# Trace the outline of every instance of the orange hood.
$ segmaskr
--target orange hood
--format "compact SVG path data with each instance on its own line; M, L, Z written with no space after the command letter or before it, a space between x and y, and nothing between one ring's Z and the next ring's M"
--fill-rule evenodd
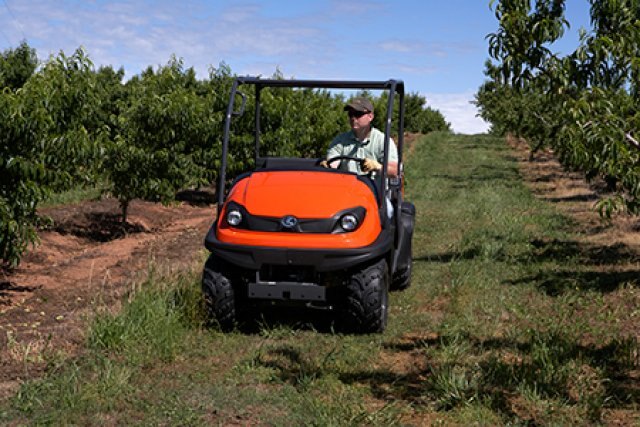
M253 173L248 177L238 182L229 196L229 200L233 200L242 205L253 215L276 217L287 215L294 215L299 218L327 218L345 209L360 206L364 207L368 210L376 204L374 194L366 184L359 181L356 175L336 173L324 171L266 171Z
M258 171L237 182L230 191L227 202L233 201L243 206L251 215L276 218L291 215L299 219L328 219L347 209L362 207L367 211L360 227L353 232L337 233L302 233L255 231L226 226L223 219L226 211L226 206L219 221L217 236L220 241L239 245L296 248L355 248L367 246L374 242L380 231L380 222L375 194L367 184L359 180L357 176L329 171Z

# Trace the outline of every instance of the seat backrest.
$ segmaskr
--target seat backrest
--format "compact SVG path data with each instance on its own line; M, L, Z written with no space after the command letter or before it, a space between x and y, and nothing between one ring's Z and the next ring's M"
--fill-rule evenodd
M271 157L257 158L256 169L277 169L284 170L282 169L301 170L311 170L318 167L318 159L299 158Z

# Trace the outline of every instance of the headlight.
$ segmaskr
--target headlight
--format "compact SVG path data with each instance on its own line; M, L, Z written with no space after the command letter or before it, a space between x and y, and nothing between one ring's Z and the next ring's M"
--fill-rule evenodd
M241 223L243 218L241 213L240 211L236 209L231 209L227 214L226 219L228 224L232 226L237 226Z
M346 231L351 231L355 230L358 226L358 220L355 215L351 214L345 214L345 215L341 217L340 222L342 228Z

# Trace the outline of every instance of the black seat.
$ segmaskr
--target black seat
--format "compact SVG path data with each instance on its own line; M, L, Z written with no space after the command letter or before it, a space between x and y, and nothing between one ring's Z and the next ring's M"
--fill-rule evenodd
M309 158L296 158L274 157L261 157L257 159L256 169L265 169L288 170L312 170L318 168L319 159Z

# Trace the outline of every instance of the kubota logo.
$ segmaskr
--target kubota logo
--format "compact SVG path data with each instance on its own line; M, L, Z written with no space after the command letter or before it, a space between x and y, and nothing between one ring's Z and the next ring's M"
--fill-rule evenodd
M298 223L298 221L296 217L290 215L283 217L281 220L281 225L286 228L294 228Z

